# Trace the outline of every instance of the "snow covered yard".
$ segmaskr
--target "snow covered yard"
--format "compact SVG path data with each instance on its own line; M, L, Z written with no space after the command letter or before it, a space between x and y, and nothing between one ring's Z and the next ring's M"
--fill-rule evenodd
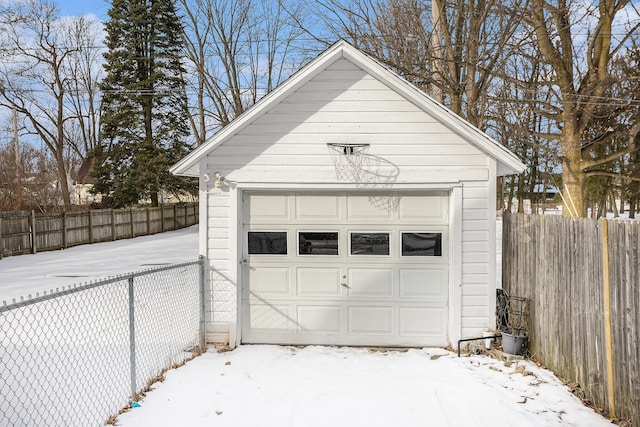
M10 303L12 299L53 289L117 275L147 269L161 265L195 261L198 256L198 224L187 228L148 236L94 244L76 246L68 249L38 253L34 255L24 255L7 257L0 260L0 304L4 301Z
M610 426L608 421L585 406L551 373L528 361L507 363L483 356L457 358L455 354L442 349L413 349L406 352L393 351L379 352L361 348L257 346L249 345L224 353L210 351L179 368L168 372L164 382L155 384L139 407L119 416L117 426L306 426L485 426Z
M135 388L140 389L161 370L192 356L188 350L198 344L199 316L199 288L200 266L197 261L197 227L174 232L114 242L80 246L66 250L5 258L0 261L0 381L0 427L9 426L53 425L80 426L100 425L128 402L131 390L131 376L135 374ZM28 295L35 297L37 293L85 281L109 277L146 269L144 274L98 283L48 298L34 299L23 304L6 307L1 302ZM189 260L178 268L150 272L149 268ZM130 346L135 341L135 370L132 372Z

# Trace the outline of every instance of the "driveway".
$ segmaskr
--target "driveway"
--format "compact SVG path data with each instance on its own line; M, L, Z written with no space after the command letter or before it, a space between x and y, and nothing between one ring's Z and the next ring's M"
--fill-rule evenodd
M374 351L362 348L261 346L247 345L222 354L211 350L180 368L167 372L165 382L156 383L137 408L119 416L117 426L407 426L600 426L611 425L607 420L585 406L551 373L528 361L506 362L483 356L460 357L443 349L413 349L406 351Z

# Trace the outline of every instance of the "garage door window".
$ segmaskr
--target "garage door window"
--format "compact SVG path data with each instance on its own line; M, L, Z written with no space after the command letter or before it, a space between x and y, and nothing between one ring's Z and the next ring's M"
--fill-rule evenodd
M351 252L350 250L351 255L389 255L389 233L376 233L354 232L350 234Z
M442 256L442 233L412 232L402 233L402 256Z
M298 251L299 255L339 255L339 232L311 232L301 231L298 235L299 250Z
M248 254L255 254L286 255L287 253L287 232L257 232L253 231L248 233Z

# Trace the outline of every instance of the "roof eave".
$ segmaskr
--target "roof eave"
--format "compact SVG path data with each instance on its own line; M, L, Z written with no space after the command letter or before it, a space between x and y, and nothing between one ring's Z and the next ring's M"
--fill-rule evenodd
M169 169L175 175L194 176L199 176L199 161L218 146L247 126L258 116L269 110L272 105L276 104L323 70L318 64L333 62L343 57L343 46L349 46L344 40L340 40L293 75L283 84L266 95L255 104L237 117L230 123Z
M391 71L374 59L349 45L350 49L346 49L343 56L348 59L353 59L369 73L385 81L398 91L402 93L416 105L437 118L450 125L452 129L463 135L477 147L492 157L501 164L499 176L521 173L526 167L513 153L473 125L407 81ZM371 61L363 61L358 55L367 58ZM380 65L376 67L370 66L371 62ZM479 139L485 142L481 144L475 144Z

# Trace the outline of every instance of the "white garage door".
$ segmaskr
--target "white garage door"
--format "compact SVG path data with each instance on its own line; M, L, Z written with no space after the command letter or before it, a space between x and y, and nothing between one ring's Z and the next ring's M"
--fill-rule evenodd
M349 193L276 194L262 193L245 193L243 200L243 257L241 309L242 313L242 343L358 345L385 346L447 345L448 270L448 198L446 194L406 194L372 195Z

